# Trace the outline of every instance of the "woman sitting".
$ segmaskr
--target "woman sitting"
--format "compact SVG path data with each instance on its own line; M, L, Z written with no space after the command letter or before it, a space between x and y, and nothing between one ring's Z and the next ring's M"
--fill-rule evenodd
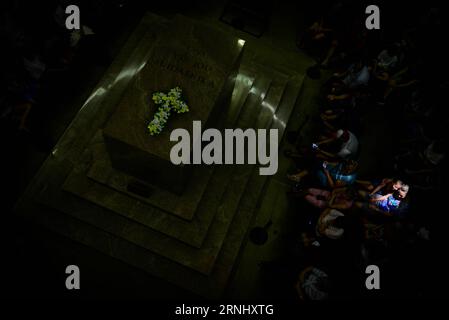
M316 228L316 232L317 236L331 239L336 240L342 238L345 230L345 219L346 221L345 215L341 212L335 209L327 208L321 214L318 220Z
M347 188L342 188L334 189L332 192L325 190L313 188L309 188L304 198L308 202L314 206L321 209L328 208L338 209L343 210L351 208L353 204L352 194L351 196L347 191Z

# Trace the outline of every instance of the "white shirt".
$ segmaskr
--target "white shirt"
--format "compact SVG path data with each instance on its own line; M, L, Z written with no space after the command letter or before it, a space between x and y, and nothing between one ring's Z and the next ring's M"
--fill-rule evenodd
M344 229L335 227L335 226L330 225L328 226L327 226L323 233L327 237L331 239L338 239L342 237L344 232ZM329 224L327 223L331 222L339 217L343 217L345 215L344 214L337 210L333 209L321 219L320 223L325 224Z
M398 61L398 57L396 56L391 56L389 55L387 50L383 50L378 56L378 66L386 70L390 69L395 67Z
M352 132L348 131L349 137L348 141L344 142L340 150L337 154L339 157L343 158L347 158L352 155L353 155L357 152L358 148L358 140L357 138Z
M363 66L359 71L354 71L355 67L356 66L351 66L350 69L349 73L343 80L344 84L350 88L355 88L361 86L367 85L370 78L370 72L367 66Z
M321 291L317 286L318 283L328 277L326 273L325 273L319 269L315 268L313 268L307 275L304 280L302 287L306 295L312 300L323 300L327 298L328 297L328 293Z

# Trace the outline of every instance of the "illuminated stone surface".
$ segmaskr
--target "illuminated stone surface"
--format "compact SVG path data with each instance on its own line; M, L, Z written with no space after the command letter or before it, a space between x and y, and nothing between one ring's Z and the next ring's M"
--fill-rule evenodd
M226 285L253 216L257 210L267 177L258 175L257 166L221 166L206 168L204 173L199 173L204 181L194 187L203 192L200 198L185 194L172 194L152 183L144 180L151 192L145 198L124 188L123 179L138 179L112 167L101 132L125 96L139 71L150 56L154 44L161 30L166 30L170 22L153 15L147 15L140 26L136 29L100 84L96 88L55 148L53 155L48 158L16 207L19 213L55 231L192 291L210 297L220 295ZM277 67L278 59L265 57L257 50L245 50L229 106L218 118L218 127L231 127L278 128L280 140L302 86L302 76L289 69ZM194 183L191 178L187 183Z
M192 132L192 121L201 120L204 126L216 126L217 112L222 113L231 98L233 86L232 81L237 73L243 48L236 38L212 28L207 28L186 18L177 16L164 31L160 33L151 48L148 59L144 67L136 73L122 99L104 129L104 135L114 168L177 193L182 193L192 173L192 166L174 165L170 162L170 149L176 143L169 140L171 131L176 128L184 128ZM154 92L166 92L177 86L181 87L183 97L189 106L190 112L179 115L172 113L163 131L157 136L150 136L147 126L157 109L151 98Z

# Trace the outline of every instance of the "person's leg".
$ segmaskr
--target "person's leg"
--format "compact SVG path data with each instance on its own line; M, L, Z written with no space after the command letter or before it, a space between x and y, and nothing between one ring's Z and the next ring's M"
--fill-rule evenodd
M355 182L360 185L369 190L374 188L374 187L371 181L365 180L356 180Z
M330 124L328 121L324 120L323 119L323 123L326 128L332 132L336 131L337 129L337 128Z
M369 193L367 191L361 190L357 190L358 196L360 198L366 200L369 198Z
M327 201L317 199L317 196L316 196L309 194L304 197L306 201L313 205L314 206L321 209L325 208L327 205L328 204Z
M341 200L340 203L342 209L349 209L353 206L354 202L351 200Z
M364 203L360 201L356 201L354 204L354 208L355 207L359 209L362 209L364 207Z
M330 193L329 191L324 190L316 188L309 188L308 190L309 194L313 195L314 196L318 196L329 197Z
M301 171L295 174L287 175L287 178L292 181L297 182L298 182L303 178L309 173L308 170L301 170Z

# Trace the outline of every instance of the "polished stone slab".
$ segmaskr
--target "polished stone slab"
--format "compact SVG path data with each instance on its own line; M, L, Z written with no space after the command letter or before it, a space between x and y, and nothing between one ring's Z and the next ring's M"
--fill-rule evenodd
M126 194L118 193L113 190L108 190L105 186L112 187L107 184L97 185L87 181L86 172L91 170L91 159L104 158L97 155L105 150L100 136L90 142L90 147L85 150L85 154L77 165L79 169L72 172L68 177L63 186L65 190L72 192L99 205L105 206L110 209L149 227L195 247L200 247L203 243L210 225L214 218L215 213L233 173L233 167L221 166L215 172L215 179L208 184L203 197L203 203L197 210L195 219L190 223L171 215L181 212L166 212L158 209L165 203L157 203L156 208L138 203L140 199L133 200L133 210L126 209L122 204L131 202L126 198ZM244 77L241 82L237 81L233 97L244 102L239 93L250 91L244 87L248 85ZM253 74L255 69L242 65L240 69L244 75ZM161 192L169 197L170 193L156 188L154 192ZM185 208L195 207L194 203L185 202ZM237 122L231 126L240 126ZM206 166L203 171L211 169ZM244 64L251 64L247 60ZM171 195L172 199L177 195ZM235 104L235 99L231 101ZM227 113L231 113L231 108Z
M194 140L192 133L192 122L199 119L205 127L214 126L231 96L233 87L226 82L235 80L244 46L237 39L214 28L208 27L182 16L176 16L168 28L161 33L152 47L147 63L135 76L133 82L129 87L103 130L106 143L113 167L137 178L159 186L178 194L182 193L191 177L193 167L186 165L172 165L170 158L170 150L177 143L169 140L171 131L176 128L185 128ZM190 111L180 115L172 114L160 135L151 136L147 128L158 107L151 99L153 92L165 92L178 85L182 90L182 95L189 107Z
M242 201L242 205L233 219L219 255L211 273L207 276L193 271L121 238L76 219L70 219L59 212L40 206L26 195L21 203L19 212L27 212L27 216L55 231L94 248L111 256L131 264L148 272L194 292L209 298L218 298L222 295L235 263L241 246L245 238L253 216L259 204L259 198L265 183L266 177L258 175L257 170L254 170ZM290 87L300 87L300 83L297 82ZM286 123L288 119L282 118L281 120ZM283 129L282 129L280 137L282 138Z
M191 177L187 183L186 189L181 195L176 194L144 181L117 170L113 167L108 154L102 133L99 131L92 141L91 146L86 152L90 152L92 156L92 162L87 173L87 177L110 188L147 204L158 208L164 211L163 215L168 214L176 216L186 220L192 220L202 199L214 170L214 166L194 166ZM129 187L134 185L134 190Z
M192 228L188 225L174 228L174 224L165 222L158 217L158 211L154 208L132 200L117 192L112 192L104 186L93 183L86 178L82 168L86 166L80 165L80 170L75 170L69 177L63 188L82 197L139 223L137 224L115 217L116 223L110 224L111 219L105 218L99 218L99 213L86 215L77 210L70 213L75 217L101 227L101 228L165 257L203 273L210 273L219 253L229 227L238 207L242 201L244 207L250 207L244 203L257 201L258 193L253 190L245 192L253 166L238 166L232 167L220 166L212 178L215 186L221 186L227 177L232 177L222 197L218 197L214 189L209 198L206 197L204 203L209 203L205 211L210 213L215 212L212 216L214 220L210 228L202 231L206 236L201 248L195 249L188 247L172 238L168 238L142 226L158 226L156 230L160 231L181 232ZM258 113L254 108L253 113L253 124L257 123L263 113ZM186 233L187 239L195 237L198 233ZM119 224L126 227L117 231L114 224ZM282 95L278 96L269 100L280 102ZM85 159L92 158L86 154ZM247 200L241 200L246 196ZM267 100L270 95L266 95ZM68 200L64 200L65 205ZM193 224L197 221L193 220Z

